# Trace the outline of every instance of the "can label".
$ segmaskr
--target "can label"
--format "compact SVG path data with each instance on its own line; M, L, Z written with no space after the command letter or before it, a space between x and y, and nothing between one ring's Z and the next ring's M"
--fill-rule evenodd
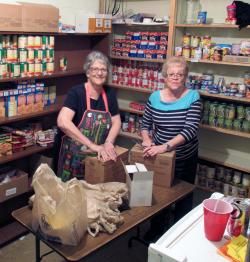
M20 64L15 63L11 65L13 65L13 77L20 77Z
M67 59L65 57L61 57L63 58L60 58L60 63L59 67L61 71L66 71L67 67Z
M27 75L30 76L34 76L34 63L28 63L27 66Z
M18 48L22 48L23 49L27 47L27 37L25 36L19 36L18 39Z
M34 73L37 77L37 75L41 75L42 73L42 64L40 63L35 63L34 69Z
M27 47L30 48L34 48L34 36L28 36L27 39Z
M46 70L48 74L52 74L54 71L54 63L52 62L47 62L46 65Z
M28 53L27 49L19 49L19 62L22 63L27 62Z
M28 50L28 54L27 61L30 62L34 62L34 49L30 49Z
M20 76L23 77L27 76L27 63L23 62L24 63L20 63Z
M34 48L41 48L41 37L39 36L35 36L34 39Z
M49 36L48 39L48 44L49 48L52 48L53 50L55 42L54 41L54 36Z

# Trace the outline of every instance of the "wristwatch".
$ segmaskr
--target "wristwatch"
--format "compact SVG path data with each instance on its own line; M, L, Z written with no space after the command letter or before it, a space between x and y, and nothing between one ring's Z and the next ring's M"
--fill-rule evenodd
M165 152L166 151L167 152L171 151L171 147L170 144L166 143L164 144L166 148Z

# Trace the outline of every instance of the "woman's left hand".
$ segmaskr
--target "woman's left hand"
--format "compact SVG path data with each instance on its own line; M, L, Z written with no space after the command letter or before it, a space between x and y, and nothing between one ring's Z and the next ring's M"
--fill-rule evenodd
M164 145L153 145L149 147L146 147L143 151L143 156L146 157L150 157L154 156L158 154L165 153L166 151L166 146Z
M111 160L116 161L117 157L117 156L114 145L113 144L109 142L105 142L104 144L104 148L107 154Z

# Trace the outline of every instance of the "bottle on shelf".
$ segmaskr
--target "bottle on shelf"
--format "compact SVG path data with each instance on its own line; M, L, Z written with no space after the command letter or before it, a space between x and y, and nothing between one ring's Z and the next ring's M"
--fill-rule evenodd
M187 0L187 6L186 17L185 22L188 24L195 24L197 21L198 12L200 11L200 1L198 0Z

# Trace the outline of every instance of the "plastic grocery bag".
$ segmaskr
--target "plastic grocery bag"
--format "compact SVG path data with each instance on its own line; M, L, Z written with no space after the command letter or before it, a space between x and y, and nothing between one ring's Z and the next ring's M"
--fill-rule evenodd
M32 226L35 231L39 230L45 239L61 243L67 245L72 245L74 246L78 244L85 233L87 229L87 204L85 192L79 181L75 178L65 183L58 178L47 164L41 164L36 171L33 177L32 183L35 193L32 214Z

